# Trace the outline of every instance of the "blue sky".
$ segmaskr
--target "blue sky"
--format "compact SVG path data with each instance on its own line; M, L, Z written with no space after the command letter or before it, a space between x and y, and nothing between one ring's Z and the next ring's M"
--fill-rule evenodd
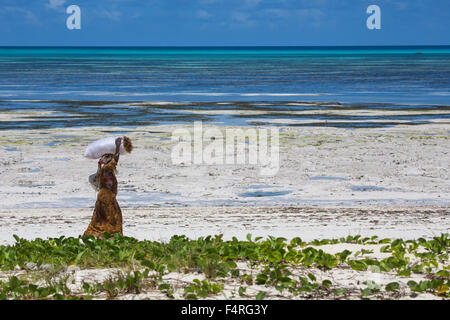
M150 46L187 46L210 45L214 46L255 45L450 45L450 0L249 0L0 0L0 45L46 45L79 46L85 45ZM66 8L72 4L80 6L82 14L82 30L67 30L66 25ZM381 9L381 30L368 30L366 26L367 13L366 8L372 4L377 4Z

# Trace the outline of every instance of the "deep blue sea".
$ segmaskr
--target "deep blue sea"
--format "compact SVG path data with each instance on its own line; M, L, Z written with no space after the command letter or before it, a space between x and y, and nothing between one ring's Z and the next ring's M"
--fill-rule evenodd
M282 112L281 116L289 117L289 111L308 110L307 106L293 106L292 102L320 102L326 105L316 108L328 108L326 104L365 108L420 108L424 110L440 108L447 110L450 105L450 46L424 47L211 47L92 48L0 47L0 112L28 109L50 110L58 113L56 119L42 118L38 121L0 122L0 129L52 127L90 125L126 125L131 126L167 122L192 120L192 112L189 117L183 110L224 108L237 109L243 108ZM122 101L144 102L177 102L177 104L161 104L157 107L130 108L120 105ZM203 116L200 120L215 121L214 117ZM105 121L105 115L120 116L120 121L109 116ZM225 121L240 120L231 117Z

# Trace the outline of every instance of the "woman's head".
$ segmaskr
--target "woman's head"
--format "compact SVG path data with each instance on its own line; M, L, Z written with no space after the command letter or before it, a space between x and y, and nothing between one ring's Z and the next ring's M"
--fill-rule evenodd
M99 164L102 165L109 163L112 159L113 159L114 155L109 153L107 154L102 155L102 156L99 160Z

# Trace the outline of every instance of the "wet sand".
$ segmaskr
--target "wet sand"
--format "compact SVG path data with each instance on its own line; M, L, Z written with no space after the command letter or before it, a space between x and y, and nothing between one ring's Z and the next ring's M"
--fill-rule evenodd
M380 237L415 239L420 237L431 238L449 231L449 207L395 207L351 208L337 207L331 208L309 207L188 207L156 208L123 208L124 235L134 237L140 240L168 241L172 235L185 235L193 239L203 236L219 234L223 234L226 240L236 237L244 240L249 232L254 236L281 236L289 239L299 237L308 242L315 239L336 238L359 234L365 237L376 235ZM93 209L84 208L82 209L40 209L0 210L1 231L0 236L0 244L14 244L13 233L27 239L67 236L77 237L84 232L90 221Z
M124 229L126 234L140 238L167 239L171 234L203 235L207 233L222 233L244 237L247 233L314 238L367 233L395 237L415 237L435 235L449 230L450 184L450 125L442 119L431 124L403 125L380 128L365 128L351 129L313 126L297 127L278 125L280 132L280 168L275 176L261 176L259 165L174 165L171 160L171 151L176 142L171 140L172 131L181 127L192 131L193 125L167 125L131 127L88 127L49 129L3 130L0 139L0 169L1 181L0 226L2 241L11 241L13 232L27 239L36 236L79 235L88 223L97 194L88 183L88 176L96 171L96 161L83 158L84 148L92 141L107 136L125 134L133 139L135 147L133 154L122 156L118 167L119 192L118 199L124 213ZM238 128L222 125L215 129ZM212 124L203 123L204 129L211 128Z

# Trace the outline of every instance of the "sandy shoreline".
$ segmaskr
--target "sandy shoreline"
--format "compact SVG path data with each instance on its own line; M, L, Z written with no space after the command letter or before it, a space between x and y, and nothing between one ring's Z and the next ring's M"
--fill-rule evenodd
M296 207L173 207L171 208L123 208L124 222L124 235L134 237L140 240L168 241L171 236L183 234L192 239L208 235L223 234L225 239L230 239L234 236L243 241L249 232L254 236L281 236L290 239L298 236L307 242L316 239L337 238L360 234L364 237L376 235L380 237L411 239L422 237L431 238L449 231L449 207L398 207L348 208L336 207L332 208ZM0 215L0 244L14 244L13 233L25 239L61 237L59 236L76 237L83 233L90 221L93 209L45 209L1 210Z
M450 141L448 124L428 124L413 126L399 126L388 128L364 128L353 130L337 128L311 127L280 127L280 162L278 172L273 176L260 176L260 165L210 165L202 164L180 165L172 164L171 151L177 142L171 141L172 131L180 128L193 129L192 125L138 127L134 128L112 127L94 127L36 130L16 130L2 131L0 142L3 151L0 155L0 193L4 196L0 209L63 208L84 208L93 206L96 196L87 181L89 175L96 171L96 162L82 157L86 145L99 138L112 135L125 134L132 138L136 147L132 155L123 156L118 167L119 190L118 199L122 207L169 206L201 206L236 205L271 206L282 205L305 206L450 206ZM203 124L205 130L212 127L224 130L229 127L220 127Z
M428 124L400 125L390 127L349 129L328 127L291 127L285 120L276 123L280 133L280 157L279 170L275 176L260 176L260 165L208 165L204 164L176 165L172 163L171 152L176 143L170 139L175 129L184 128L192 132L194 124L164 125L129 127L77 127L31 130L3 130L0 137L0 192L2 199L0 206L0 233L2 243L10 243L14 233L22 237L78 236L88 224L97 195L88 183L88 176L96 171L96 161L83 158L84 148L92 141L107 136L125 134L133 139L135 149L132 155L122 156L118 168L119 191L118 200L124 212L124 229L126 234L143 239L167 240L172 234L185 234L191 237L220 233L242 237L249 232L255 235L298 236L306 239L327 238L356 234L411 238L430 237L449 230L450 222L450 125L444 117ZM250 128L203 123L203 129ZM8 113L2 121L6 121L15 115Z

